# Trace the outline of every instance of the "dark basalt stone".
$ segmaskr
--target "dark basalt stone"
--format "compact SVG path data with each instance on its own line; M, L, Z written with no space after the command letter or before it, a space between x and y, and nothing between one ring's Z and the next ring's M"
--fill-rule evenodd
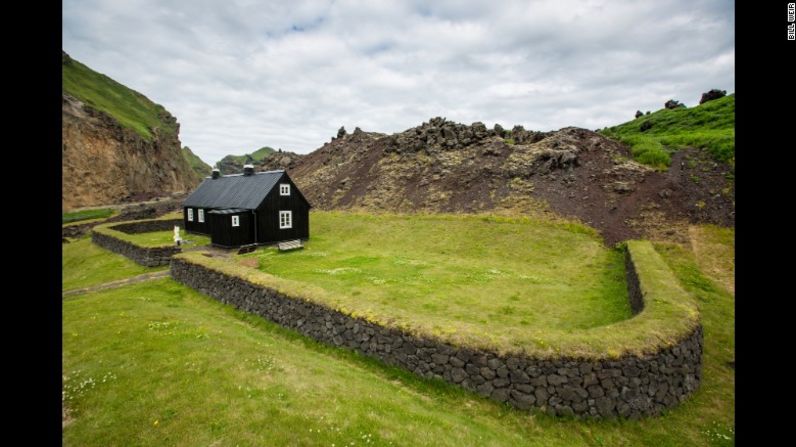
M524 410L538 408L555 415L594 418L635 418L660 414L661 410L678 404L697 388L701 378L702 331L700 326L672 346L644 356L627 356L610 360L592 360L573 358L544 359L517 355L506 357L497 353L452 345L440 340L421 337L352 317L318 304L285 295L239 278L219 273L206 267L177 258L171 260L171 274L175 280L240 309L254 313L319 341L354 350L392 365L401 367L425 378L438 378L476 392L480 395ZM634 312L644 307L636 274L628 255L627 270L628 290Z

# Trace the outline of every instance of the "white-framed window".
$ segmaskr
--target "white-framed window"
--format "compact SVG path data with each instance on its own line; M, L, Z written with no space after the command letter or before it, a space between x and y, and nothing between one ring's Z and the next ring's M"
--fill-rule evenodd
M199 209L198 212L198 222L202 223L205 222L204 217L204 211L203 209Z
M240 226L239 217L240 216L234 215L231 218L232 227L238 227Z
M191 221L191 223L194 219L193 213L193 209L188 207L187 212L188 221Z
M290 184L280 184L280 195L283 196L289 196L290 194Z
M292 211L279 211L279 229L287 229L292 228Z

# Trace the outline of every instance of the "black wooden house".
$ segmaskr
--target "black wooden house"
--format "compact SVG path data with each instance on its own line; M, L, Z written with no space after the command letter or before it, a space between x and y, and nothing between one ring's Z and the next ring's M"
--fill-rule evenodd
M216 168L184 202L184 227L187 232L209 235L213 245L225 247L235 247L252 244L271 244L284 241L309 238L309 203L284 170L260 172L255 173L252 165L246 165L243 174L221 175Z

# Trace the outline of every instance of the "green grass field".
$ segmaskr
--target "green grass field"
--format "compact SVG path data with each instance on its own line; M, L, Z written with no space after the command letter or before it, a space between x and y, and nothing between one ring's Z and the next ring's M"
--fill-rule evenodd
M240 263L251 265L254 259L261 270L275 276L314 285L334 294L338 305L368 314L388 316L399 326L404 324L438 334L452 333L522 345L532 344L551 330L570 332L601 326L627 319L631 316L624 276L624 256L620 251L605 248L595 232L581 225L538 220L472 216L372 215L331 212L313 212L311 216L312 236L303 250L281 253L272 248L237 257Z
M144 247L155 247L167 245L174 245L173 238L174 234L173 230L160 231L131 234L125 234L125 239L138 245ZM187 234L182 227L180 231L181 238L186 242L186 245L190 247L210 244L210 237L196 234Z
M66 224L81 221L104 219L111 216L116 212L112 209L106 208L104 209L94 209L63 213L62 216L62 224Z
M669 166L672 152L684 147L704 148L717 160L728 162L734 166L735 146L735 94L730 95L690 108L662 109L651 114L642 116L626 123L601 130L602 134L628 144L635 159L639 162L663 169ZM643 132L639 129L644 122L652 123L652 127Z
M63 290L78 289L155 271L167 269L166 266L150 268L142 266L129 259L111 252L92 243L89 236L87 236L67 244L63 244L62 261L62 284Z
M694 254L680 246L662 243L654 245L683 286L699 303L705 334L703 381L696 394L661 417L634 421L569 421L510 409L443 383L421 379L345 350L324 346L254 316L240 312L167 279L64 299L63 307L63 353L64 401L68 412L63 433L63 445L97 446L120 445L324 445L347 446L353 445L628 446L726 446L734 444L734 370L726 363L734 359L734 297L701 273ZM95 256L91 276L106 269L123 258L103 250L101 256ZM64 254L77 258L88 252L87 248L67 243ZM82 264L64 263L64 276L77 276ZM712 257L716 249L701 254Z

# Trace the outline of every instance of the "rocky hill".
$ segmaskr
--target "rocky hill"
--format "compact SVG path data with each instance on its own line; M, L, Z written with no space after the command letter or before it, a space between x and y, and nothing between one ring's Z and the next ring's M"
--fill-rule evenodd
M62 206L66 211L73 208L142 200L189 190L198 184L199 178L183 156L179 136L179 123L170 113L144 96L91 69L63 53L62 65L63 81L62 114L62 161L63 165Z
M313 206L320 209L358 209L398 211L546 213L578 218L601 231L609 243L640 236L676 232L678 224L701 221L734 226L734 184L727 178L732 169L728 164L716 161L706 151L685 148L672 156L670 169L661 171L634 161L627 145L586 129L570 127L551 132L528 131L517 125L510 131L497 126L490 130L483 123L459 124L437 117L417 127L392 135L356 130L350 135L342 129L332 141L300 159L289 171Z
M271 153L266 156L254 165L257 171L276 170L281 169L289 171L293 171L301 162L306 155L294 153L292 152L279 150L279 151Z

